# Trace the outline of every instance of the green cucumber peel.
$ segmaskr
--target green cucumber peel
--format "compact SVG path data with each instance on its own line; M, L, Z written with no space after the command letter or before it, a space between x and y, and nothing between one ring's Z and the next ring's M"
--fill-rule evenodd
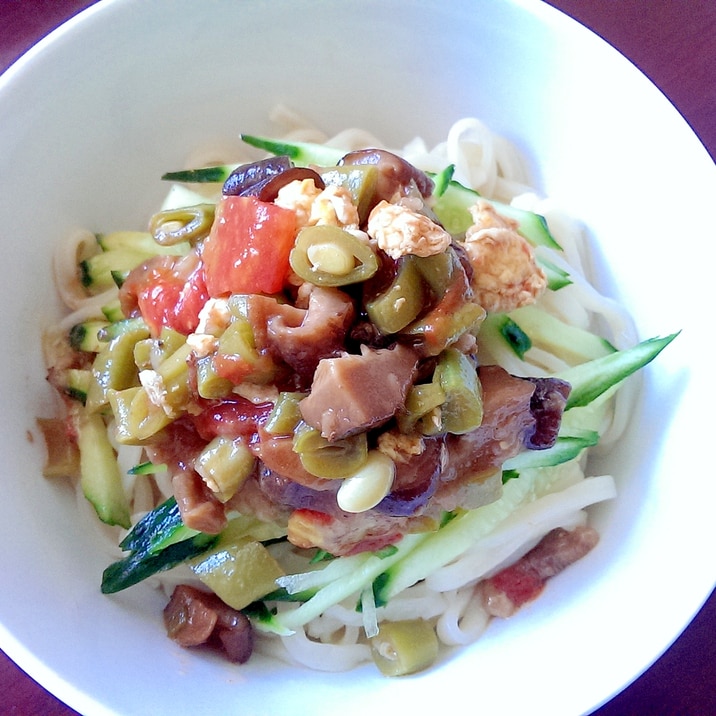
M529 336L520 326L516 321L506 314L489 314L485 320L488 330L492 329L495 333L499 334L506 343L520 359L524 359L525 354L532 346L532 342ZM486 327L483 323L482 330Z
M161 472L165 472L167 468L166 464L156 464L150 461L145 461L147 462L140 463L131 468L126 472L130 475L144 475L155 474Z
M208 167L168 172L162 175L161 180L188 183L224 183L229 176L239 165L236 164L232 165L219 165Z
M257 630L267 633L273 633L282 636L290 635L292 631L284 629L277 621L276 614L268 608L262 600L251 604L241 610L243 614L249 618Z
M570 383L571 391L564 410L588 405L605 392L648 364L679 335L680 331L666 336L647 339L628 349L615 352L560 372L555 376Z
M209 535L186 527L182 520L176 500L172 497L148 513L133 527L120 544L121 550L131 552L125 558L112 564L104 570L101 587L102 593L114 593L132 586L157 573L171 568L193 557L200 555L214 545L218 539L218 535Z
M600 436L597 431L584 431L579 434L573 435L560 435L552 447L541 450L526 450L507 460L503 465L503 471L510 473L527 469L555 466L577 458L584 449L595 446L599 442Z
M347 152L343 150L316 143L283 141L261 136L241 134L240 138L247 144L256 148L262 149L276 156L288 156L296 165L305 166L312 164L324 167L334 166Z
M170 545L157 554L152 554L140 552L133 552L124 559L112 564L104 570L102 579L101 590L104 594L115 593L134 585L157 573L171 568L203 553L212 547L216 543L217 536L200 533L194 537Z
M443 170L432 177L434 183L433 196L437 197L441 197L448 188L455 171L455 164L449 165Z
M546 276L548 290L557 291L573 283L572 279L568 272L541 256L537 255L536 259L537 263L544 272Z

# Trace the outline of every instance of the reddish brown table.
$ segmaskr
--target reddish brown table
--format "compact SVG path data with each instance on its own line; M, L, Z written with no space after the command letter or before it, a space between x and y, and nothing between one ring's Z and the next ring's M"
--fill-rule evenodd
M601 35L630 59L664 92L681 112L705 145L712 158L716 157L716 3L711 0L549 0L551 4L563 10ZM596 712L596 716L707 716L716 712L716 596L712 595L690 626L664 655L626 690ZM0 0L0 72L40 38L63 21L91 4L93 0ZM0 713L22 716L70 716L74 713L30 679L0 651Z

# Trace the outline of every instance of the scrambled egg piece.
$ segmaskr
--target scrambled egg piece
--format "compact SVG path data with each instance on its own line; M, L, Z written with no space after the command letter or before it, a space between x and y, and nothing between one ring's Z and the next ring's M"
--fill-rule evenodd
M374 207L369 216L367 230L369 235L376 240L379 247L394 259L409 254L425 257L443 253L451 243L451 235L427 217L401 204L392 204L383 200Z
M475 224L468 229L462 244L474 269L472 284L476 299L485 310L492 313L507 312L532 303L543 293L547 285L546 275L537 264L532 246L516 231L517 224L509 218L501 216L487 202L479 202L470 210Z
M408 435L403 434L397 431L387 431L382 433L378 436L377 449L397 463L405 463L413 456L422 454L425 447L422 436L418 434Z
M359 223L358 211L348 190L341 186L329 185L322 190L317 187L312 179L304 179L291 182L280 189L274 203L283 208L290 209L296 213L298 227L318 225L330 225L342 227L357 227Z
M209 298L200 311L198 317L199 321L195 333L200 334L209 334L213 336L219 336L228 326L231 321L232 316L228 306L228 300L224 298Z
M484 200L478 200L476 204L469 209L473 222L473 224L467 233L475 233L480 230L494 228L505 228L512 229L516 231L518 227L518 222L497 212L493 205Z
M217 337L221 335L231 322L231 314L228 307L228 301L223 298L210 298L204 305L199 313L199 320L195 332L187 336L187 342L197 357L204 357L213 353L217 345Z

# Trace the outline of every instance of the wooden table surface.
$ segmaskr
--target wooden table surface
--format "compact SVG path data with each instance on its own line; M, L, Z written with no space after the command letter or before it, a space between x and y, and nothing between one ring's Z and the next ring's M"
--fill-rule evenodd
M551 4L577 19L603 37L636 64L664 93L679 110L702 141L712 158L716 158L716 3L712 0L548 0ZM688 628L653 666L622 693L594 713L598 716L708 716L716 711L716 593L707 602ZM0 72L8 66L39 39L66 19L92 4L92 0L0 0ZM75 713L35 683L0 652L0 715L35 716L70 716Z

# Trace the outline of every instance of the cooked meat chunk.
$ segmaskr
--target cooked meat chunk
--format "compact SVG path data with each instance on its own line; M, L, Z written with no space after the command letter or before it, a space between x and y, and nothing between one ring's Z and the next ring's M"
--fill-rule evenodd
M535 418L535 430L525 436L525 446L529 449L545 449L553 446L557 438L565 406L572 387L567 382L554 378L528 378L535 386L535 390L532 396L530 406L531 413Z
M308 297L308 309L302 309L286 305L276 304L276 313L267 320L267 340L273 352L278 355L299 374L310 380L320 360L324 358L335 356L342 350L345 338L355 314L353 303L347 294L338 289L322 287L313 287Z
M223 603L217 596L188 585L178 585L174 590L169 602L163 612L164 621L168 636L185 648L207 644L218 644L223 650L227 658L236 663L245 663L251 656L253 649L253 632L251 624L245 615Z
M191 529L212 534L217 534L223 530L227 522L224 506L214 495L204 482L199 474L192 470L187 470L174 475L172 479L173 490L184 524Z
M522 605L537 598L544 588L546 581L586 555L598 542L599 536L594 528L587 526L579 526L570 532L560 527L551 531L530 551L515 563L482 582L480 586L480 591L484 607L492 616L508 617L515 613Z
M316 370L310 395L300 402L301 413L306 423L320 431L323 437L332 441L381 425L391 418L404 403L407 391L413 380L417 365L417 354L410 348L398 344L386 349L372 349L362 346L360 355L344 354L336 358L321 360Z

